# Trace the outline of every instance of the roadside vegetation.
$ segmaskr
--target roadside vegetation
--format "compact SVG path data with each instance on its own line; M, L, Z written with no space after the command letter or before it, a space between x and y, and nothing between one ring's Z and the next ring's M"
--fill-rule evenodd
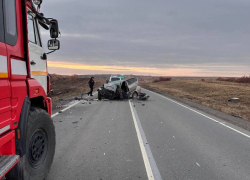
M66 76L65 76L53 74L51 76L51 88L53 89L53 93L49 95L51 97L53 102L55 102L61 99L63 99L67 97L78 95L83 93L87 93L89 90L88 81L91 76L87 77L79 77L78 75ZM106 77L95 77L95 86L93 87L98 87L105 83Z
M171 81L163 81L152 79L152 82L147 82L141 81L143 87L166 93L171 95L195 102L217 110L230 114L234 116L241 117L245 119L250 121L250 83L246 83L249 81L250 77L243 76L245 77L239 78L222 78L172 78ZM236 100L232 100L232 98L236 98ZM141 76L140 79L144 79Z

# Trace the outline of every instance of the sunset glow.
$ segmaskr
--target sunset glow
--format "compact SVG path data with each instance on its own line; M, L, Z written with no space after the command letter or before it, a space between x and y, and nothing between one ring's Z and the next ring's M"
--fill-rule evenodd
M245 75L241 73L226 72L222 73L221 71L220 75L213 72L207 72L202 70L202 69L195 67L194 68L188 67L182 66L184 67L180 67L172 68L174 67L164 68L146 67L118 66L96 65L85 64L79 63L64 62L56 61L48 61L49 71L51 73L62 74L66 75L79 74L129 74L144 75L165 76L220 76L241 76ZM214 67L209 67L212 68Z

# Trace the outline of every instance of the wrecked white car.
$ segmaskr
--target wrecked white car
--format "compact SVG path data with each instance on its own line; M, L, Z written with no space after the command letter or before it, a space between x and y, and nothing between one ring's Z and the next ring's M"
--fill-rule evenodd
M100 88L98 90L98 98L99 100L104 99L111 99L109 100L118 99L126 99L131 98L136 99L140 99L144 100L148 98L149 96L148 97L145 93L141 93L141 88L142 87L138 86L138 80L135 78L129 78L131 79L123 80L112 81L110 82L105 84Z

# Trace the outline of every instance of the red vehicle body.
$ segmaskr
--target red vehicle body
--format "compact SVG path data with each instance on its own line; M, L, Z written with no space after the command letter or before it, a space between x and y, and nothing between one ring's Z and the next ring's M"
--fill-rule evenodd
M34 3L28 0L0 0L0 83L0 179L4 176L14 179L44 179L41 174L47 173L52 161L48 161L47 158L53 158L54 154L53 149L55 145L54 138L54 127L51 118L51 100L47 95L50 91L50 85L47 68L44 72L32 71L31 64L31 60L29 56L29 45L27 21L27 9L30 9L35 14L34 19L40 15L34 10L38 10L40 6L36 9ZM36 79L31 76L36 73L41 76L46 76L47 82L47 90ZM30 160L32 165L24 165L25 158ZM45 122L43 119L50 119L51 123ZM43 121L40 126L35 127L40 121ZM40 154L37 155L35 151L40 151ZM46 58L42 63L47 63ZM32 120L37 121L32 125ZM41 17L38 21L42 21ZM35 147L33 150L31 146ZM39 173L39 167L41 170ZM29 174L35 174L34 176Z

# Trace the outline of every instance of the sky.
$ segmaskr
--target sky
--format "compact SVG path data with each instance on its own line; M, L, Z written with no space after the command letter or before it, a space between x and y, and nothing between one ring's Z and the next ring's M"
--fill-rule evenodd
M69 75L78 74L135 74L139 75L164 76L237 76L250 75L250 0L244 0L129 0L54 0L52 1L44 0L41 9L46 17L52 17L58 20L61 34L61 49L53 53L48 56L49 73L65 74ZM44 48L47 49L48 31L42 30Z

